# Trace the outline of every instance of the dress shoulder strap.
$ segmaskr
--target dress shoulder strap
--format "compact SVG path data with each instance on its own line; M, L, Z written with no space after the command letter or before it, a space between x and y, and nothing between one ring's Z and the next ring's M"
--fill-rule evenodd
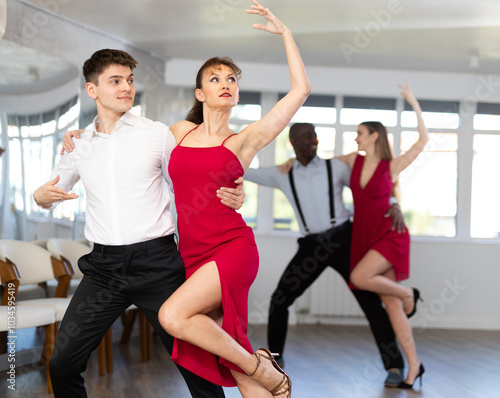
M178 145L182 145L181 144L188 134L190 133L199 127L199 125L196 126L192 129L187 132L180 141Z
M235 133L236 134L232 134L225 138L221 144L221 146L224 146L225 142L231 137L237 134Z

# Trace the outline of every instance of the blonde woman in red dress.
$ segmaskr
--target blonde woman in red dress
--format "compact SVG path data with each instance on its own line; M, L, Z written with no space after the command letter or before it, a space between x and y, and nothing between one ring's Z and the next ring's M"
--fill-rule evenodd
M410 165L423 150L428 140L428 132L423 120L421 108L408 83L401 87L402 95L412 107L417 115L419 138L403 155L393 158L385 127L379 122L363 122L358 127L356 140L359 151L365 151L365 156L355 153L339 157L350 165L352 171L350 185L354 202L354 212L351 251L351 272L350 281L351 287L378 293L384 303L394 330L408 361L409 369L406 379L396 387L400 388L411 388L418 377L422 377L424 368L418 358L410 324L408 320L416 311L416 304L421 294L417 289L405 287L396 282L409 278L409 256L410 238L408 233L399 233L392 230L390 219L383 217L389 206L389 200L400 173Z

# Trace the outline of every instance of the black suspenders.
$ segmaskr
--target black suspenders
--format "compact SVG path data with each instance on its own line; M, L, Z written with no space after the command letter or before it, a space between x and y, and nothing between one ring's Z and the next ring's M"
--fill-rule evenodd
M326 163L328 178L329 193L330 215L330 220L332 227L335 226L335 219L334 202L333 183L332 172L331 159L326 159ZM295 185L293 173L293 166L288 174L292 191L297 207L300 216L304 226L307 232L309 233L309 229L306 223L298 198Z

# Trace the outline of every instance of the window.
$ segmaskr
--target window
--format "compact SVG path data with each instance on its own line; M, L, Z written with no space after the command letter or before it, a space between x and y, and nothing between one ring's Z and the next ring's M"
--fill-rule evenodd
M77 95L70 100L54 110L38 114L26 115L7 115L7 121L8 125L7 134L9 141L8 145L10 153L9 176L10 188L12 192L15 210L25 215L36 215L42 217L48 217L47 213L38 208L33 200L33 191L46 182L60 150L58 143L65 131L78 128L77 121L80 106ZM68 201L59 206L53 213L53 218L65 218L72 219L78 206L78 201Z
M419 235L453 237L456 233L457 194L457 161L458 135L447 133L429 133L430 139L423 153L406 169L400 175L401 208L404 214L405 220L411 234ZM414 131L403 131L401 135L401 152L405 152L418 138L418 133Z
M475 132L473 139L472 187L471 192L471 220L470 235L474 238L500 238L500 189L500 185L496 182L500 180L500 160L498 153L500 146L500 104L481 103L477 104L477 113L474 117L473 124Z
M240 91L240 99L238 104L232 111L230 122L230 127L233 131L238 132L253 122L258 120L262 117L261 112L260 97L260 93ZM245 201L242 207L239 211L242 215L246 223L253 228L257 228L257 214L258 204L257 185L250 182L245 182ZM253 161L250 167L257 168L259 164L258 155Z
M420 100L424 121L429 130L445 131L443 132L429 132L429 141L423 153L406 169L400 175L401 206L411 234L416 235L451 237L456 236L457 191L458 133L454 132L459 126L458 102ZM417 130L410 131L405 128L417 128L416 116L409 104L405 101L405 108L401 116L401 126L405 129L401 134L401 142L400 149L401 153L406 152L418 138Z

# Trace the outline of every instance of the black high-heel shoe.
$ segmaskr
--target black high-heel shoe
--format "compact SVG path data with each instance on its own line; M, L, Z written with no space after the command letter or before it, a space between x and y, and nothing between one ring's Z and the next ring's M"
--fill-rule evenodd
M419 371L419 372L415 378L413 385L412 383L411 385L403 381L399 383L396 387L396 388L405 389L412 389L417 379L420 378L420 386L422 386L422 376L425 371L425 370L422 364L420 364Z
M415 315L415 314L417 310L417 301L419 300L423 302L423 300L420 296L420 293L418 289L414 288L412 288L413 292L414 303L414 307L412 311L406 315L408 316L406 317L410 318Z

